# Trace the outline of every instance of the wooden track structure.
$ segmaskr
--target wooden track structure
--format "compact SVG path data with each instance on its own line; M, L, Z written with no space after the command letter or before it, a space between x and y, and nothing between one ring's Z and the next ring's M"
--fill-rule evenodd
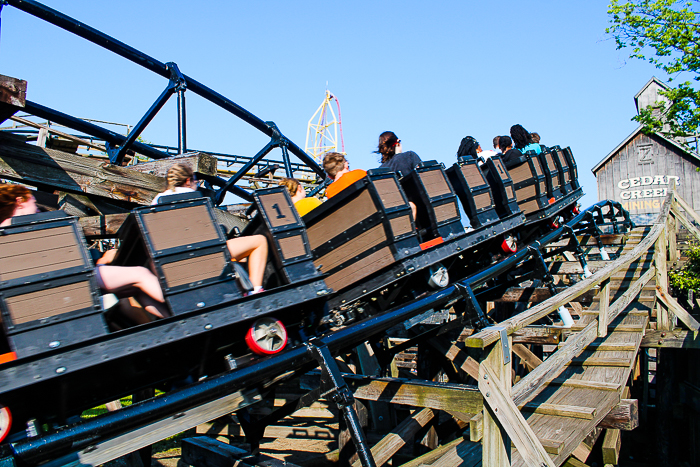
M585 459L585 438L599 436L601 424L607 416L604 445L617 454L620 433L609 416L615 409L636 411L636 401L626 399L628 381L638 362L638 352L646 329L672 331L680 323L690 331L699 331L700 324L668 294L667 261L677 260L676 230L681 223L699 239L700 233L686 216L699 223L700 219L685 201L672 192L668 196L656 222L650 227L638 227L628 234L617 258L600 268L590 277L519 314L467 338L465 342L452 345L449 354L457 358L471 347L483 351L478 367L478 387L484 401L484 410L471 420L470 440L461 440L433 462L434 453L406 465L559 466L572 456ZM513 386L512 381L512 351L527 359L528 351L521 346L513 348L513 336L563 305L569 305L589 290L597 291L593 303L586 309L579 309L579 318L557 350Z
M467 328L453 344L436 338L428 342L433 353L450 361L459 380L442 383L416 379L374 377L366 350L357 353L363 375L343 374L356 399L368 404L368 418L377 418L378 411L387 410L386 403L412 406L413 413L393 429L374 424L372 453L377 466L383 465L405 447L417 443L431 424L437 425L439 410L452 417L459 429L439 443L424 443L432 450L401 465L405 467L432 466L583 466L598 438L603 435L603 457L605 464L618 464L621 431L631 431L639 425L638 399L630 399L630 384L641 385L646 375L640 372L640 347L646 332L661 344L659 332L668 337L671 346L681 346L677 341L700 330L700 324L668 294L667 266L679 260L676 235L681 224L699 240L700 232L693 223L700 224L700 217L673 190L667 197L656 223L621 234L605 235L602 240L614 259L602 262L597 242L591 238L580 238L593 273L548 299L543 289L537 289L530 299L535 303L525 311L477 333ZM314 437L314 429L330 437L328 429L303 425L295 418L294 427L269 426L265 437ZM535 324L564 305L579 317L570 329ZM582 274L583 270L577 259L567 254L566 261L549 262L553 275ZM183 444L183 460L199 458L197 465L209 465L201 456L200 440ZM201 426L197 433L243 435L243 430L230 426L225 431L220 423ZM549 344L555 350L543 361L528 348L528 344ZM514 288L507 292L503 301L517 301L523 292ZM530 371L513 385L513 377L519 364ZM341 460L343 446L340 432Z

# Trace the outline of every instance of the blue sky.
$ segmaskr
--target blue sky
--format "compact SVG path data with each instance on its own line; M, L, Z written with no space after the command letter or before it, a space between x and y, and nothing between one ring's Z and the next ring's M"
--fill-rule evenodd
M607 2L598 0L477 2L471 1L418 2L222 1L199 2L159 1L53 0L46 4L165 62L174 61L184 73L218 91L261 118L274 121L285 135L303 148L307 123L323 99L326 85L341 102L345 147L353 168L378 167L375 153L378 135L387 129L397 133L405 150L415 150L423 160L435 159L451 166L462 136L473 135L487 148L495 135L506 134L515 122L541 134L543 144L570 146L577 160L587 206L598 200L595 179L589 170L635 129L633 97L653 74L665 81L666 77L646 62L628 59L625 51L616 51L614 41L605 35ZM166 80L126 60L10 6L3 7L1 18L0 73L28 80L28 99L79 117L135 124L166 86ZM267 137L195 95L187 93L188 147L251 156L266 143ZM171 100L142 135L149 142L177 145L175 98Z

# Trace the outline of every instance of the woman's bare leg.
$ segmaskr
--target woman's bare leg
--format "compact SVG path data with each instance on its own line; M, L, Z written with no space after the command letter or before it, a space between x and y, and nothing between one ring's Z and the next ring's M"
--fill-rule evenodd
M124 298L130 296L134 296L139 303L150 313L158 317L163 318L171 315L170 314L165 303L164 296L157 277L147 269L139 266L129 267L102 265L98 269L105 290L116 295L120 298Z
M247 236L234 238L227 241L227 246L232 258L239 261L247 257L249 277L254 287L262 287L264 273L268 255L268 248L267 239L262 235Z

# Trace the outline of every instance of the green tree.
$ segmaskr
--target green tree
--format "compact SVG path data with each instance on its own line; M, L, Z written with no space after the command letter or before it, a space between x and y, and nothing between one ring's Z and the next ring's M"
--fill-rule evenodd
M700 291L700 246L696 245L687 252L688 260L682 269L678 271L669 271L668 275L671 283L675 287L683 291L692 290L696 292Z
M689 136L697 134L700 123L700 92L693 87L700 79L700 24L698 20L698 0L637 0L622 2L618 0L612 0L608 9L611 25L605 32L614 37L618 49L631 48L630 57L645 60L667 73L669 82L678 79L693 78L660 93L670 100L670 105L663 116L664 103L660 102L645 109L640 109L640 114L633 118L644 126L648 132L660 132L670 136Z

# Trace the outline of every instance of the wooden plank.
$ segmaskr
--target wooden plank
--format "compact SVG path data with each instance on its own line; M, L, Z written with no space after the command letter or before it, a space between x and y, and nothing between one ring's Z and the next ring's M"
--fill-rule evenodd
M236 392L222 398L179 413L100 443L93 444L79 451L46 463L44 467L57 467L61 466L82 467L89 465L99 465L184 431L256 403L263 399L256 390L246 390Z
M641 332L645 330L645 326L638 324L612 324L608 326L608 331L627 332ZM570 328L572 332L582 331L586 327L583 325L575 325Z
M614 383L567 378L554 378L550 384L583 389L593 389L611 391L616 391L622 386L618 383Z
M564 442L547 439L540 438L539 440L546 452L552 454L559 454L561 451Z
M674 192L674 201L677 202L680 207L700 226L700 217L690 205L682 198L681 198L677 192Z
M465 413L479 413L483 407L483 398L480 392L472 386L450 383L440 383L427 381L396 378L378 378L343 373L343 378L353 391L354 397L361 400L374 401L415 406L440 410L452 410Z
M519 405L523 403L533 394L549 381L555 378L566 368L566 364L573 358L581 353L597 336L597 325L594 320L581 332L568 338L564 346L552 355L544 362L518 382L512 389L512 398L515 404Z
M27 81L3 75L0 75L0 102L19 107L24 107L26 102Z
M483 412L475 415L470 421L470 440L473 442L477 442L481 440L483 436Z
M656 294L658 299L679 319L692 331L696 332L700 330L700 323L696 320L672 297L663 291L662 286L656 286L657 291Z
M572 452L571 455L577 459L582 462L586 462L596 442L603 430L603 429L596 426Z
M480 368L479 389L485 397L486 402L499 422L512 441L526 465L548 466L553 467L555 465L529 425L511 399L508 393L503 391L503 383L495 372L487 364L481 363ZM495 464L488 459L486 454L488 449L494 449L487 443L487 427L485 423L483 446L484 450L483 465L509 465L510 461L506 458L501 464ZM495 345L500 348L500 344ZM486 421L486 414L484 420Z
M465 439L461 437L456 437L458 438L444 445L439 446L435 449L406 463L401 465L400 467L419 467L425 465L430 465L449 451L456 448L460 443L465 443Z
M597 412L596 408L592 407L584 407L558 404L540 403L528 403L522 406L522 411L532 412L540 414L549 415L572 418L577 418L591 420L594 418Z
M511 445L508 432L498 417L504 415L495 413L499 409L491 403L483 406L482 464L497 467L510 467ZM506 350L499 341L484 350L484 357L479 366L479 374L477 378L479 389L482 395L492 397L491 391L484 389L488 386L498 385L505 405L511 401L509 392L512 385L512 371L510 363L511 354L503 352ZM487 380L484 376L490 374L491 381ZM508 363L503 362L507 359Z
M642 340L641 347L650 348L677 348L696 349L700 348L700 335L694 332L680 329L675 329L672 331L648 330Z
M104 145L92 143L92 142L54 129L50 127L46 127L21 117L14 116L9 119L27 126L42 130L46 130L48 133L56 135L60 137L94 149L107 152ZM105 159L110 158L106 155L99 155L91 154L90 157Z
M610 289L610 280L602 281L600 291L598 295L599 299L598 333L598 337L603 337L607 336L607 328L609 323Z
M410 416L405 419L387 435L371 448L371 453L377 467L379 467L389 461L396 452L407 443L412 443L414 435L424 427L434 418L434 412L430 409L423 409ZM353 467L360 467L361 463L359 459L353 463Z
M510 334L540 319L559 307L568 303L607 279L614 273L627 266L638 258L652 246L663 232L664 225L654 225L648 235L632 251L613 261L605 268L554 296L522 313L500 323L499 326L505 326ZM465 344L471 347L483 348L497 341L500 333L488 328L466 339Z
M523 302L540 303L552 297L550 290L546 288L534 288L511 287L505 291L501 297L494 300L497 302ZM590 291L587 291L574 298L575 300L582 301L589 301L593 298L594 292Z
M656 281L656 287L666 294L668 290L668 279L666 263L666 241L665 230L661 232L655 246L655 267L657 268ZM669 310L665 308L657 301L656 307L657 315L657 329L664 330L669 330L673 328L669 314Z
M217 176L217 160L214 156L201 152L193 152L158 160L131 165L126 167L129 170L165 178L170 167L177 163L180 163L188 166L197 174L213 176Z
M241 449L205 436L187 438L182 440L181 451L182 455L181 459L185 464L200 467L249 467L251 465L239 460L249 454Z
M563 330L562 328L547 326L527 326L513 333L512 336L514 343L547 345L556 344L560 343Z
M562 465L562 467L589 467L588 465L583 462L579 461L579 460L572 456L567 459Z
M620 447L621 447L621 434L620 430L611 429L607 429L604 436L602 448L603 462L605 464L618 464Z
M54 150L41 148L27 144L18 144L0 133L0 177L39 187L50 187L54 190L59 190L74 193L85 193L137 204L149 204L154 197L165 188L165 179L132 171L126 168L106 164L102 161Z
M635 399L622 399L616 406L612 408L608 414L602 419L598 426L602 428L617 429L625 431L631 431L639 426L639 420L638 401Z
M530 371L534 370L538 366L543 362L525 346L521 344L513 344L512 351L522 360L523 364L527 366Z
M570 365L579 366L599 366L622 367L628 367L630 364L630 358L616 358L594 357L579 357L571 360Z
M102 216L95 216L83 217L78 220L80 226L83 230L84 236L88 238L98 238L115 237L119 229L128 216L128 212L123 214L113 214Z

